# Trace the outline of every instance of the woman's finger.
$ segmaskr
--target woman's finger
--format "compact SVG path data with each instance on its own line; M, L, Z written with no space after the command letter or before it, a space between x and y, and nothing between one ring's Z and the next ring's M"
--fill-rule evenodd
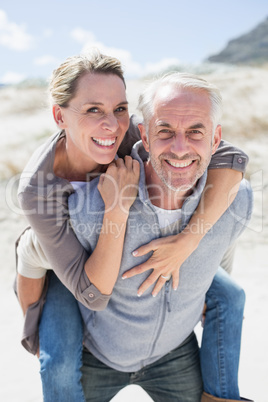
M157 274L154 272L152 272L149 276L142 284L139 288L137 294L139 296L140 296L147 290L156 282L158 278L158 274ZM166 281L163 281L163 285L165 282Z
M177 289L179 285L179 269L176 269L172 274L172 286L173 290L177 290Z
M155 242L154 240L142 246L132 252L132 255L136 257L138 256L142 256L150 252L150 251L154 251L156 248Z
M149 265L149 260L145 262L139 265L138 265L131 269L127 271L122 275L122 279L127 279L145 272L150 269L152 269L152 267L150 263Z
M126 155L124 161L125 161L125 165L129 170L131 169L132 171L133 160L131 156Z
M152 296L155 297L156 297L159 292L165 284L169 279L164 278L162 275L160 275L152 292Z
M125 166L124 160L121 158L119 158L115 160L115 163L117 167Z

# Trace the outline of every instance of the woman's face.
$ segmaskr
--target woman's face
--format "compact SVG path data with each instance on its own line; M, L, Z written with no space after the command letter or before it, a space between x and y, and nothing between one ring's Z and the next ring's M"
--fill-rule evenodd
M129 126L128 103L126 97L125 87L123 82L117 75L109 74L110 75L86 73L79 79L75 97L71 100L66 108L59 107L61 116L61 123L59 126L65 130L66 134L68 150L81 159L89 158L99 164L106 164L111 162L114 158L122 140Z

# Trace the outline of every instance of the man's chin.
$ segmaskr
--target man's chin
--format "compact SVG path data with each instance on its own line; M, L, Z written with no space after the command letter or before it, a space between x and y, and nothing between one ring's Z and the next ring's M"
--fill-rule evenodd
M174 181L168 182L170 181L165 181L165 185L171 190L175 192L185 193L192 190L192 189L195 185L196 182L183 182L179 181L179 182Z

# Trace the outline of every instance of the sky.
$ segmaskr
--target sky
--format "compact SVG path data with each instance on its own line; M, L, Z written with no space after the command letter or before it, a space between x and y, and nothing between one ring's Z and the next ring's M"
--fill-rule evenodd
M122 1L110 0L0 0L0 83L16 83L28 78L48 78L52 71L67 57L83 52L93 47L99 48L102 52L119 58L123 65L127 78L135 78L150 74L175 64L199 64L209 56L222 50L230 40L248 32L268 17L268 0L226 0L222 1L210 0L126 0Z

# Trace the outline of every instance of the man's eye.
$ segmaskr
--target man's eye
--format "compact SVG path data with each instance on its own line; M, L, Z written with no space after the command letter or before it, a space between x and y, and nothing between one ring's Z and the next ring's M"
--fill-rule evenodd
M160 130L158 134L161 139L165 139L169 138L173 136L173 132L171 130L167 129L162 129L164 130Z
M188 132L188 136L189 136L193 139L198 140L203 138L203 133L201 131L197 130L192 130Z

